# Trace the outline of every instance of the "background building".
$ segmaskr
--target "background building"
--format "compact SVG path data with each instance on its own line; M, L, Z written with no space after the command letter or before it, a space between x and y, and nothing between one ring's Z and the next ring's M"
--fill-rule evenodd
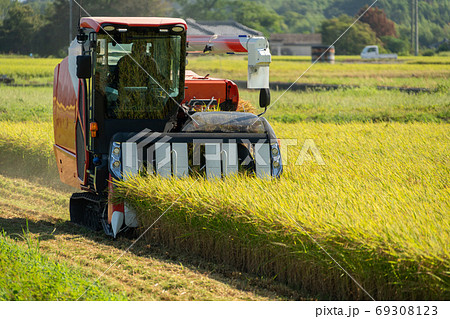
M234 21L197 21L193 19L186 19L188 27L188 35L248 35L259 36L263 35L262 32L253 29Z
M272 34L269 39L271 52L274 55L292 55L307 56L311 56L311 46L322 45L322 38L321 34Z

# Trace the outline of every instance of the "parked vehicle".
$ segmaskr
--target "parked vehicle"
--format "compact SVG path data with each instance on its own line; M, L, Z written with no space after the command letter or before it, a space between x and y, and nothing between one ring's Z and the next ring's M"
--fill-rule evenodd
M379 49L377 45L370 45L372 46L367 46L362 50L361 54L361 58L364 59L396 59L398 58L397 54L381 54L379 53Z

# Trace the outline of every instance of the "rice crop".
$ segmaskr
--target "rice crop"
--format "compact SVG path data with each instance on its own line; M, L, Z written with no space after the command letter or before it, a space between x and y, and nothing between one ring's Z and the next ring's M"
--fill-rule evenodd
M53 126L51 122L21 122L1 121L0 126L0 170L16 175L33 176L33 175L45 177L54 176L56 172L56 165L53 152Z
M268 181L246 177L238 177L215 181L187 179L169 180L153 177L147 178L137 177L126 182L120 182L115 193L115 200L126 200L137 209L144 229L169 208L149 237L219 262L229 263L248 271L252 271L284 281L298 288L321 294L329 299L369 299L368 295L358 287L320 247L324 248L374 299L391 300L448 300L450 293L449 271L450 267L450 183L450 126L446 124L349 124L343 125L310 123L273 125L279 137L291 139L284 144L297 142L297 146L287 147L285 172L279 180ZM305 139L312 139L320 151L326 166L307 160L301 165L295 165Z
M36 58L4 55L0 55L0 74L6 75L13 78L18 84L34 82L35 83L51 84L53 81L53 74L55 66L63 59L49 58Z
M53 124L50 122L37 123L33 122L21 122L17 123L8 121L2 121L0 128L0 142L3 148L7 148L10 145L17 149L21 153L43 158L46 160L52 159L53 153L52 145L53 143Z

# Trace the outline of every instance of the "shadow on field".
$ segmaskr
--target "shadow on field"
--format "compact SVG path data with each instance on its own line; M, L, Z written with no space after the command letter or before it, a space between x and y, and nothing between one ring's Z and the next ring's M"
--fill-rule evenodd
M253 292L253 293L264 297L289 300L318 300L319 296L310 296L305 292L295 290L270 278L263 278L250 274L241 272L229 266L210 262L196 256L189 255L184 252L168 249L164 245L150 244L143 238L133 246L129 253L136 255L134 256L153 258L177 266L181 263L183 267L223 283L238 290ZM23 234L28 230L29 233L36 235L39 241L56 240L59 235L68 236L73 236L72 240L81 237L87 240L87 246L91 240L98 244L111 246L120 250L125 250L132 244L134 239L122 237L114 240L107 236L102 232L97 232L91 231L67 221L60 219L55 219L52 221L42 220L34 221L30 220L25 217L18 217L6 218L0 216L0 231L4 230L7 235L17 240L23 240Z

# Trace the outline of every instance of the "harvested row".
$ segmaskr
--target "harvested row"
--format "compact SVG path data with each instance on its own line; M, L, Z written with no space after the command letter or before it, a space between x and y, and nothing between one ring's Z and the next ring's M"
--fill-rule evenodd
M0 95L2 98L0 106L0 121L11 121L15 122L22 121L47 122L52 120L52 87L35 88L13 87L0 85Z
M6 241L6 247L0 242L0 270L3 276L0 280L0 299L15 300L77 300L87 286L103 274L102 278L80 299L93 300L121 299L134 300L301 300L307 298L283 285L245 273L240 273L231 268L213 264L186 254L179 254L166 249L163 245L150 245L142 239L106 273L105 272L133 241L122 236L113 241L101 232L93 232L68 222L69 213L68 208L71 190L48 187L45 183L32 182L28 179L13 178L0 174L0 229L4 229L6 236L0 236L0 241ZM307 300L315 298L311 295ZM3 251L7 256L3 257Z
M125 237L113 241L102 233L94 233L68 222L70 194L76 190L62 184L58 178L51 147L53 138L50 123L15 123L1 122L0 130L0 271L4 276L4 284L0 281L0 300L75 300L133 242ZM92 300L124 299L131 300L271 300L302 299L307 298L295 291L268 279L240 273L220 265L213 265L187 254L175 254L161 245L151 245L141 240L100 280L101 286L93 286L81 299ZM23 236L22 229L27 230L29 225L29 231ZM30 143L21 142L22 139L29 139ZM37 273L44 268L45 273ZM8 257L2 257L3 251Z

